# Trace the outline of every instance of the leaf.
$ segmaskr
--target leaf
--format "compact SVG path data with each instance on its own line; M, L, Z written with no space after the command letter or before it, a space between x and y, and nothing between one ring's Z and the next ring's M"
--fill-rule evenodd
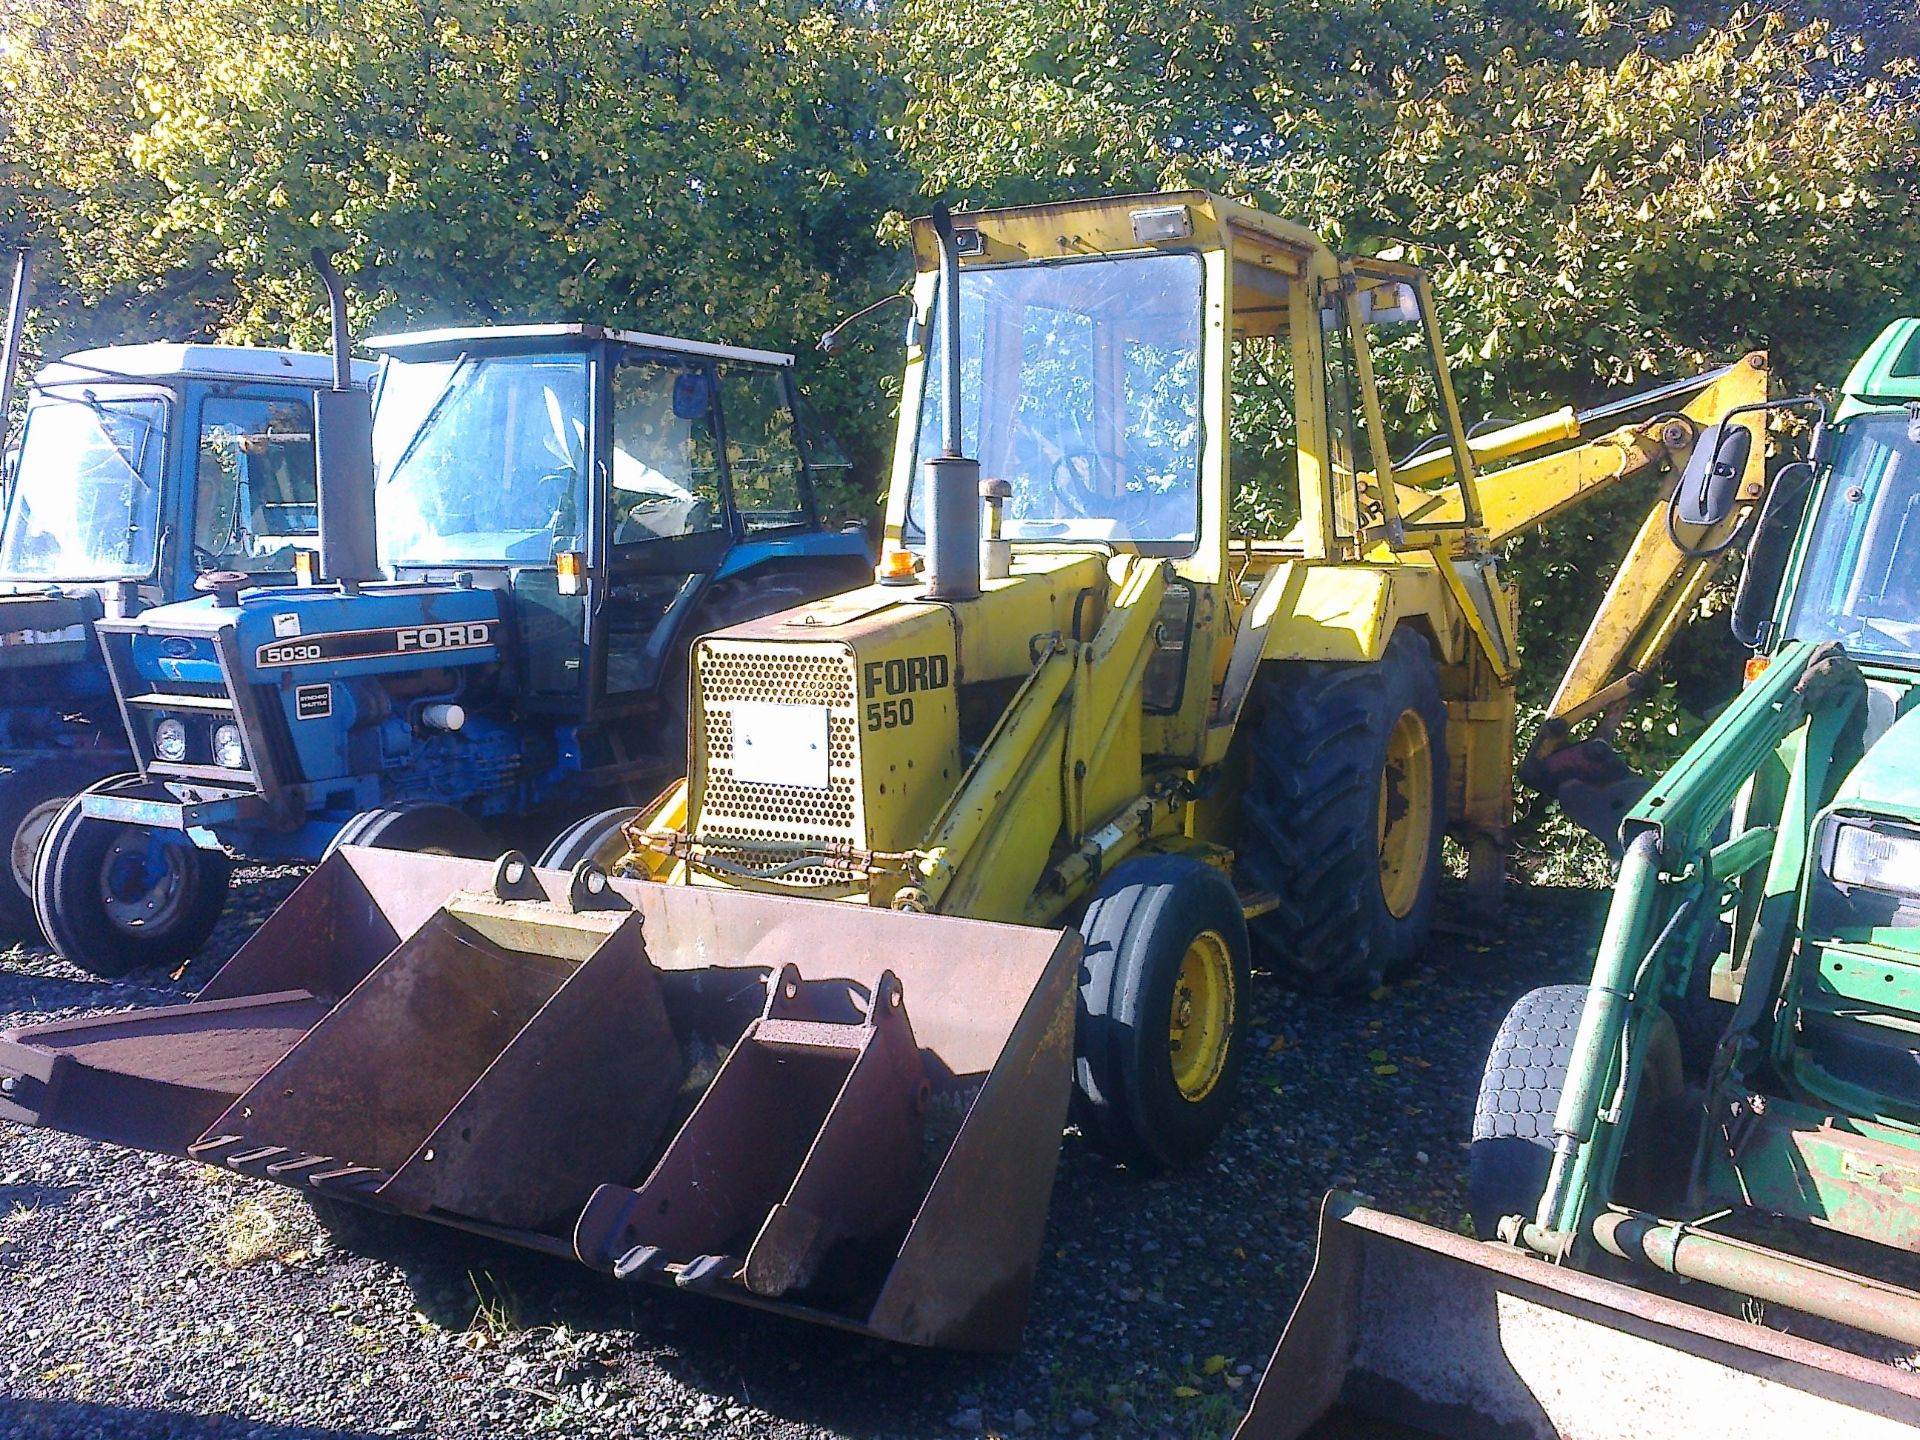
M1187 1384L1181 1384L1175 1386L1172 1392L1175 1397L1183 1399L1192 1399L1200 1396L1201 1391L1195 1387Z
M1219 1354L1207 1356L1201 1367L1202 1373L1207 1376L1216 1376L1226 1369L1229 1362L1226 1356Z

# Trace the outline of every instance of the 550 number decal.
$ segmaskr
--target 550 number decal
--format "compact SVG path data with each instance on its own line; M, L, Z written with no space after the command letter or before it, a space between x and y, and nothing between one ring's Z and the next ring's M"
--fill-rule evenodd
M914 719L914 701L908 697L903 699L872 702L866 705L866 729L871 732L911 725Z

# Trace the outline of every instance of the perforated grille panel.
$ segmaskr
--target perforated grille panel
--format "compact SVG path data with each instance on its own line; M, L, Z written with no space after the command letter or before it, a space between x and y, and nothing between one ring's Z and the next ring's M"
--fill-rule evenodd
M705 775L697 835L713 858L799 887L845 886L851 877L838 867L814 864L787 871L784 867L823 845L861 845L864 826L860 807L857 684L853 654L842 646L707 640L699 645L698 678L705 742ZM734 709L740 702L824 706L828 709L829 783L826 789L743 780L734 774ZM751 842L736 851L724 843L729 840Z

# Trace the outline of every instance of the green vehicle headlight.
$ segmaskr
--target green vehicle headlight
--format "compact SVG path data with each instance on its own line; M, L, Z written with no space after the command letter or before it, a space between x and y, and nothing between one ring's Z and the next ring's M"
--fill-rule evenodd
M1837 885L1858 886L1899 894L1920 894L1920 833L1887 831L1856 823L1842 823L1837 827L1826 873Z

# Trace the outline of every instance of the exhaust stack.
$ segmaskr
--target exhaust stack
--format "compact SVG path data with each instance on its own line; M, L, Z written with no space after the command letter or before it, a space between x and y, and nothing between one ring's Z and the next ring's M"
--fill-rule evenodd
M981 593L979 462L963 455L958 248L949 208L942 202L933 208L931 219L940 250L941 272L940 285L944 368L942 453L924 462L924 492L926 496L926 568L928 597L937 600L968 600Z
M17 250L4 337L0 342L0 461L4 458L27 314L32 256L32 248L22 244Z
M314 410L321 578L349 585L379 577L376 543L371 445L371 396L352 385L345 289L328 253L315 248L312 259L328 295L331 316L333 388L313 394Z

